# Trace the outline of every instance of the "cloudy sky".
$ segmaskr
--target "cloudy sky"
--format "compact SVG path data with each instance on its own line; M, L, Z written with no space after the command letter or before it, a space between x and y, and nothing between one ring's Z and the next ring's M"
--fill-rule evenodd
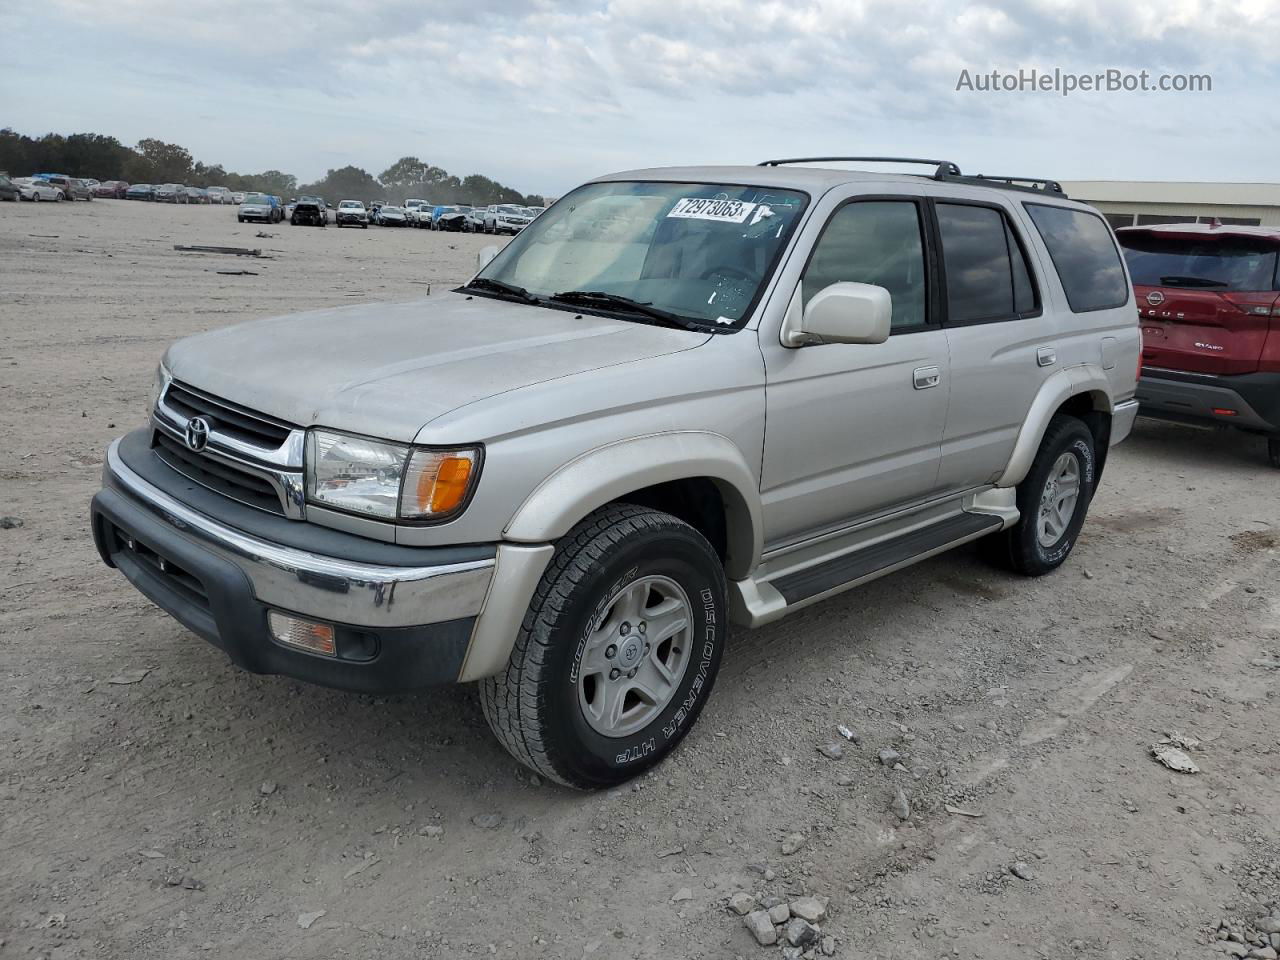
M112 134L129 144L149 135L188 146L197 158L243 172L279 168L309 180L350 162L376 173L409 153L458 173L482 172L524 191L557 195L591 175L628 167L693 162L753 162L773 156L837 153L913 155L952 159L967 171L1089 179L1280 180L1276 149L1280 118L1280 0L1165 0L1142 7L1127 0L1028 0L982 3L955 0L390 0L49 0L9 7L0 43L1 122L27 133L92 131ZM1209 93L957 92L962 69L978 74L1022 68L1090 74L1107 69L1213 76Z

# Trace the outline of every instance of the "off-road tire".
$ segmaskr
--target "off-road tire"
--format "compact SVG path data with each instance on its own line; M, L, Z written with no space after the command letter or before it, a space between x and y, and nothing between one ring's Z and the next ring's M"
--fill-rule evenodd
M1000 565L1026 576L1041 576L1051 572L1063 564L1073 549L1086 517L1089 504L1097 485L1097 465L1093 434L1080 419L1066 415L1058 415L1051 420L1026 478L1018 486L1015 500L1021 517L1013 527L987 538L984 544L988 558ZM1041 499L1055 464L1063 454L1072 454L1078 462L1081 480L1079 493L1072 517L1058 541L1048 548L1040 543L1038 532Z
M579 789L615 786L649 769L671 752L692 726L710 694L721 659L728 621L724 572L714 549L697 530L669 514L633 505L615 504L594 511L560 540L526 613L505 671L480 682L480 699L485 717L500 742L517 760L548 779ZM606 737L591 728L580 705L577 669L587 636L608 604L635 579L656 574L675 580L685 592L691 607L689 640L695 647L673 695L648 725L625 737Z
M1280 435L1274 434L1267 437L1267 451L1269 461L1272 467L1280 469Z

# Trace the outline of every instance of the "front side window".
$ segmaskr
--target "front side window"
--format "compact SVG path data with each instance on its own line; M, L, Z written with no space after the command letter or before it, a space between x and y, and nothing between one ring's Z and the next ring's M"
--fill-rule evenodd
M889 291L892 301L892 330L923 326L926 322L926 302L927 276L918 206L912 201L860 201L846 204L832 216L816 245L802 280L802 299L805 306L822 289L839 282L857 282L881 286Z
M948 322L958 324L1008 319L1035 311L1037 304L1035 289L1024 252L1001 210L990 207L951 203L938 203L936 208L947 288Z
M1045 243L1063 286L1071 310L1076 313L1120 307L1128 303L1130 291L1122 263L1110 230L1104 220L1098 215L1081 210L1041 204L1027 203L1025 207Z
M618 298L673 315L685 321L726 331L741 328L792 233L809 198L799 191L740 185L638 181L591 183L578 189L531 222L478 276L518 288L542 300L560 293L597 293L596 301L606 313L613 309L603 301L612 297L619 316L631 320Z

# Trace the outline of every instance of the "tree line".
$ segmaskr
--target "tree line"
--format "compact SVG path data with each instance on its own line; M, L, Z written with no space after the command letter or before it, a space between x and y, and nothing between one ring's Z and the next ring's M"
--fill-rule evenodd
M0 132L0 170L19 177L36 173L60 173L75 177L92 177L102 180L124 180L131 183L176 183L201 186L220 185L235 191L256 191L287 198L310 193L334 201L345 198L402 200L412 196L438 203L511 203L542 206L545 199L537 195L525 195L477 173L460 178L410 155L399 159L377 177L354 165L331 170L315 183L299 184L296 176L274 169L255 174L243 174L225 170L221 165L196 161L185 147L148 137L130 148L112 136L90 133L60 134L50 133L34 138L4 127Z

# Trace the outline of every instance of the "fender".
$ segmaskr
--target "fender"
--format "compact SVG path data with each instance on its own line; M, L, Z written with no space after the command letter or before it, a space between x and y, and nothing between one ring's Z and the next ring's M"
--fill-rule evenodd
M763 532L758 479L736 445L724 435L699 431L678 431L648 435L609 443L586 452L562 466L544 480L518 508L504 531L504 540L520 543L544 544L564 535L571 527L590 512L633 491L659 483L705 476L716 484L725 503L727 543L726 573L731 579L746 576L760 561Z
M1074 396L1088 395L1095 410L1111 414L1110 382L1099 364L1086 363L1067 367L1056 372L1047 379L1032 403L1020 431L1008 464L996 483L997 487L1012 487L1021 482L1029 471L1050 421L1061 405Z

